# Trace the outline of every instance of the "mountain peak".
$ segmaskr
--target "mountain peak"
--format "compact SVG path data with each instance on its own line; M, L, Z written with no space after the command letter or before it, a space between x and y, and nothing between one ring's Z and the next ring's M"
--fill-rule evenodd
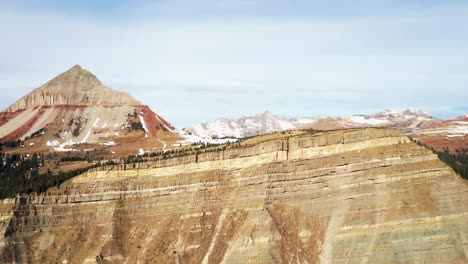
M98 79L94 74L77 64L72 67L68 70L59 75L48 82L39 89L41 89L50 92L63 92L69 93L86 91L98 89L103 87L102 83Z
M409 108L407 109L402 113L422 114L426 114L422 109L414 108Z
M69 69L72 70L81 70L84 69L80 66L82 65L76 64L71 68Z
M5 110L9 112L12 112L28 108L56 106L61 105L72 105L76 106L80 105L84 106L99 105L109 106L120 105L140 105L141 103L136 100L128 93L116 91L102 84L100 80L91 72L85 69L81 66L77 64L66 71L60 74L43 85L22 98Z
M433 118L433 117L421 109L412 108L408 108L408 109L402 111L398 111L387 109L372 115L369 116L374 117L381 117L385 116L387 117L391 116L396 117L400 116L413 117L422 117Z
M76 64L68 70L64 72L65 75L65 73L77 76L92 76L97 79L97 77L88 70L82 67L81 65L77 64Z
M274 115L270 112L267 110L266 111L259 113L256 115L254 116L259 117L269 117L276 116Z

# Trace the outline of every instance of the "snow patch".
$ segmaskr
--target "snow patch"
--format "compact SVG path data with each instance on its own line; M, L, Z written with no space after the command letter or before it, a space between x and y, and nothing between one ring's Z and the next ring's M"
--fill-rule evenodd
M431 120L430 118L421 116L416 118L418 119L416 120L420 121Z
M46 145L49 146L56 146L60 144L61 143L57 140L52 140L54 141L47 141Z
M57 147L59 148L54 148L54 151L61 152L71 152L75 150L72 149L68 149Z
M117 144L113 141L109 141L107 142L100 143L100 145L109 146L113 146Z
M161 140L159 139L157 139L159 142L163 144L163 148L162 148L165 153L167 145L167 144Z
M148 138L148 132L149 134L148 129L146 123L144 119L143 115L138 116L140 117L140 120L142 124L143 128L145 131L145 138Z
M58 147L54 148L54 151L62 152L66 152L75 151L72 149L66 149L65 146L68 146L76 144L76 143L72 141L74 140L71 140L71 139L59 145Z
M144 149L140 148L139 151L138 155L143 155L145 153Z
M178 141L179 142L175 145L183 144L181 145L187 145L200 142L214 144L224 144L230 142L236 142L240 139L236 138L226 138L218 139L212 138L208 136L204 137L193 134L189 134L187 131L178 129L176 131L180 136L184 138L184 140Z
M86 143L89 136L91 132L91 128L89 128L85 136L81 142L82 143Z
M455 137L464 137L464 135L448 135L446 136L450 138Z
M367 118L363 116L359 116L358 115L350 117L350 120L355 123L364 124L374 125L378 125L389 122L386 120L379 119L373 118Z
M309 124L314 122L318 120L317 119L311 118L298 118L291 120L294 122L296 126Z
M100 119L98 116L97 118L93 124L92 127L97 128L98 126L97 125L100 120Z

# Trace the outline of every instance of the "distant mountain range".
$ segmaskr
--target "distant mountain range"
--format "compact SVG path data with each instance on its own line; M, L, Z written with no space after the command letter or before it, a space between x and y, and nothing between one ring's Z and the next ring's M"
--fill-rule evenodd
M202 138L212 138L216 139L229 138L243 138L266 133L291 129L314 122L317 119L311 118L295 118L291 119L280 117L269 112L265 110L265 112L250 116L243 117L236 119L220 118L212 122L205 122L199 123L191 127L185 128L184 130L194 135L196 135Z
M370 126L375 127L389 127L401 129L407 131L424 128L441 122L442 120L436 118L420 110L413 109L409 109L401 112L387 110L371 115L355 115L348 117L331 117L327 116L298 118L286 118L275 115L267 111L256 115L243 117L236 119L220 118L212 122L203 122L184 129L185 131L203 138L242 138L256 135L266 133L291 129L305 129L332 130L345 128L366 127Z
M333 130L363 127L380 127L391 128L401 130L409 135L413 135L423 142L427 142L440 150L440 146L445 146L448 144L434 144L434 140L438 142L442 141L458 141L453 144L449 144L453 149L466 148L465 138L468 133L468 123L465 117L456 118L452 120L441 120L419 109L409 109L402 111L395 111L386 109L386 110L369 115L358 114L347 117L331 117L327 116L295 118L286 118L275 115L269 112L265 112L250 116L241 117L237 119L220 118L212 122L202 122L190 127L185 128L179 131L182 136L193 142L201 141L206 142L223 142L253 136L260 134L295 129ZM427 138L435 139L428 141Z

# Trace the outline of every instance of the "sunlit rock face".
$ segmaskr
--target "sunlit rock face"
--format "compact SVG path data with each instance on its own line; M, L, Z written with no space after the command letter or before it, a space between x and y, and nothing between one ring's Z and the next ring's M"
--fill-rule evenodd
M462 263L468 262L468 185L429 150L414 143L400 132L384 129L359 129L318 133L286 133L253 138L239 145L233 144L224 150L136 164L119 165L99 168L67 181L56 189L49 189L45 194L21 196L0 203L0 230L3 237L0 241L0 263L94 263L101 260L110 263Z

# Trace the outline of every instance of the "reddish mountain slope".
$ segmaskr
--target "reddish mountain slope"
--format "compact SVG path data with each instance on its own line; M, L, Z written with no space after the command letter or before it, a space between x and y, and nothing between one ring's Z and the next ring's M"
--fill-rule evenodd
M419 130L409 136L441 152L444 148L448 148L453 151L460 149L468 149L468 116L464 116L453 119L447 120L424 129Z
M37 146L36 143L56 151L69 151L76 150L79 145L90 145L105 146L111 153L115 152L112 148L118 149L116 145L126 145L121 152L130 153L141 151L162 149L165 144L161 139L172 141L178 138L178 135L172 132L173 128L171 124L156 114L147 106L134 99L130 94L113 90L105 86L90 72L76 65L20 99L0 114L0 142L28 139L32 136L40 136L29 140Z

